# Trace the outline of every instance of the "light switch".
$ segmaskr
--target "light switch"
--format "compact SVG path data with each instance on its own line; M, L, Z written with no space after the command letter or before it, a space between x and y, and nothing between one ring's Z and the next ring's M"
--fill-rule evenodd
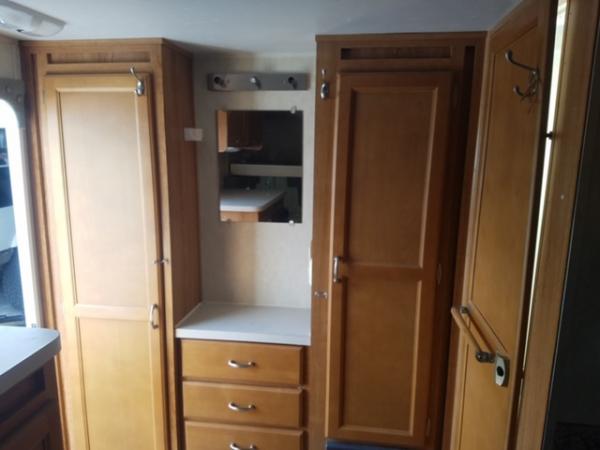
M184 128L184 140L187 142L201 142L203 139L203 129L199 128Z

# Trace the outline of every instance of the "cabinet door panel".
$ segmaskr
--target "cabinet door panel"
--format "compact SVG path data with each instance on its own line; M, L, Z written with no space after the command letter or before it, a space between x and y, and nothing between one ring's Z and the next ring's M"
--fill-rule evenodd
M146 79L146 94L138 97L134 92L135 80L128 76L112 75L58 76L47 76L44 81L45 121L48 142L43 161L54 296L57 301L57 320L63 339L61 362L65 411L71 448L113 450L131 448L164 449L164 427L161 329L148 324L153 305L162 305L158 268L154 262L160 255L154 154L152 142L150 84ZM156 313L153 321L160 321Z
M342 74L339 79L338 110L335 160L331 258L340 257L340 282L333 282L331 293L327 429L327 437L386 444L419 446L425 444L431 374L431 356L434 343L441 345L434 328L437 271L441 229L452 75L445 72L430 73L362 74Z
M463 303L469 313L469 330L483 349L504 360L508 368L505 385L496 385L497 370L494 364L481 364L476 358L474 345L463 334L457 368L457 382L453 419L454 428L453 447L459 450L505 450L513 447L514 426L519 404L519 392L522 386L521 372L531 285L531 268L534 252L537 184L540 171L540 143L541 129L545 130L544 106L548 101L543 86L533 98L521 99L513 90L515 85L524 85L523 69L507 61L506 52L511 49L518 61L533 67L540 67L541 80L550 79L550 69L544 69L544 55L548 47L550 32L545 17L550 17L551 2L533 0L523 2L510 13L497 28L489 33L487 53L487 83L482 114L482 126L475 173L476 182L471 209L469 236L467 244L469 258L466 263Z

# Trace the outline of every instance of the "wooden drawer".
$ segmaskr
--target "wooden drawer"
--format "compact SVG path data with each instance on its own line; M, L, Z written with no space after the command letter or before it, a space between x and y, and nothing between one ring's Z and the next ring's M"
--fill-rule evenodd
M229 425L211 424L192 422L185 422L186 450L230 450L232 443L243 449L249 449L253 444L257 450L303 450L303 431L280 430L254 427L245 427Z
M198 382L184 382L183 389L184 417L190 420L260 425L295 428L302 426L302 390L298 388L266 388Z
M245 382L260 384L271 384L298 385L302 383L302 347L296 346L215 341L191 340L182 340L182 374L184 378L222 381Z

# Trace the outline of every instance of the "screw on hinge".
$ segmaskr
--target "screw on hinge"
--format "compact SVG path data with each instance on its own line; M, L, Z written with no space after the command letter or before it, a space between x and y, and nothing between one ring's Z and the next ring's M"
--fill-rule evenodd
M328 293L325 291L314 291L314 293L313 294L316 299L320 299L325 300L328 298Z

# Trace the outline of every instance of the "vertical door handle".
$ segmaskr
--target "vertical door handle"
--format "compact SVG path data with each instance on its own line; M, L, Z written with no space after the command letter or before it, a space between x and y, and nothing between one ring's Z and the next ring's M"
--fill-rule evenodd
M327 82L325 78L326 74L326 70L325 69L321 69L321 73L322 83L320 89L320 98L323 100L327 99L329 96L330 91L329 82Z
M152 329L158 329L159 325L158 321L155 321L155 317L157 312L158 312L158 305L156 304L152 304L150 308L149 317L149 322Z
M332 277L333 283L340 283L341 279L339 273L339 269L341 257L337 256L336 255L333 259L332 273Z

